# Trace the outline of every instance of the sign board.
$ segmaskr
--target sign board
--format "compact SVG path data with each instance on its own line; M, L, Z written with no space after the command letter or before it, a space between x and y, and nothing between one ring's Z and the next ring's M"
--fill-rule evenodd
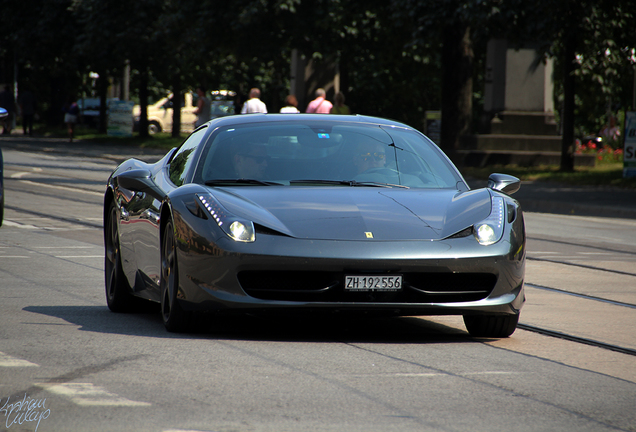
M436 144L440 147L441 139L441 122L442 120L441 111L425 111L425 118L424 131L425 135L429 138Z
M624 164L623 177L636 177L636 112L626 112L625 118L624 137L624 151L623 155L624 159Z
M117 101L109 101L108 125L107 132L108 136L125 137L130 137L133 133L133 114L132 114L134 103L131 101Z

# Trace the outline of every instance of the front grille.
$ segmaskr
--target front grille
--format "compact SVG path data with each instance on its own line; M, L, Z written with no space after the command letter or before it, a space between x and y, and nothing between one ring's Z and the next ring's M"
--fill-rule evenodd
M266 300L314 302L369 302L392 303L442 303L476 301L487 297L492 291L498 278L494 274L480 273L400 273L403 277L403 287L401 291L389 292L366 291L362 292L349 292L344 289L344 273L336 272L304 271L245 271L238 274L239 283L247 294L255 298Z

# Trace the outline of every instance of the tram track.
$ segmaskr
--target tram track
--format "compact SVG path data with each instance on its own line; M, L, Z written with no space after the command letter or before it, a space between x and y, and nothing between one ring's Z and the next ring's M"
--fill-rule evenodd
M569 295L580 298L601 302L618 306L626 307L636 309L636 304L621 302L600 297L583 294L565 290L556 288L548 287L540 285L528 283L525 283L525 286L531 288L544 290L564 294Z
M636 350L602 342L587 338L580 337L560 332L520 323L517 328L551 337L596 347L604 349L629 355L636 356Z
M636 349L629 348L614 344L605 342L591 338L578 336L562 331L548 329L535 325L519 323L517 328L550 337L604 349L629 355L636 356ZM627 302L623 302L586 294L571 291L563 289L550 287L529 283L525 283L526 288L541 290L591 301L624 308L632 309L636 309L636 304Z
M622 271L620 270L608 269L591 265L557 260L545 258L527 257L527 260L543 262L547 262L551 263L577 267L582 268L593 270L602 271L611 273L636 277L636 273Z

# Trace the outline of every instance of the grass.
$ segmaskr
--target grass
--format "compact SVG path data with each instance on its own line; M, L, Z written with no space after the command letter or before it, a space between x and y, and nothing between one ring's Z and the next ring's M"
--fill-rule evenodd
M188 134L183 133L178 137L174 137L169 133L158 133L145 138L140 137L138 133L133 133L133 137L115 137L98 133L95 129L82 125L78 125L75 130L74 137L76 140L89 141L98 144L106 144L145 148L156 148L168 150L181 144L187 138ZM68 133L65 127L52 128L35 128L36 135L48 137L63 138L68 137Z

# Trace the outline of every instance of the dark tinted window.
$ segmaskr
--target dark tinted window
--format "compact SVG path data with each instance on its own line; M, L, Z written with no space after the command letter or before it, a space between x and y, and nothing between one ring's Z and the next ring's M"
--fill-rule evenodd
M402 127L390 127L341 122L277 122L231 126L215 131L201 157L194 181L202 183L213 180L249 179L279 183L285 185L302 185L302 180L373 182L427 188L455 188L460 178L442 153L432 142L416 131Z
M196 151L208 128L202 128L191 135L180 147L175 154L170 163L169 170L169 175L171 180L176 186L180 186L184 183L186 175L190 171Z

